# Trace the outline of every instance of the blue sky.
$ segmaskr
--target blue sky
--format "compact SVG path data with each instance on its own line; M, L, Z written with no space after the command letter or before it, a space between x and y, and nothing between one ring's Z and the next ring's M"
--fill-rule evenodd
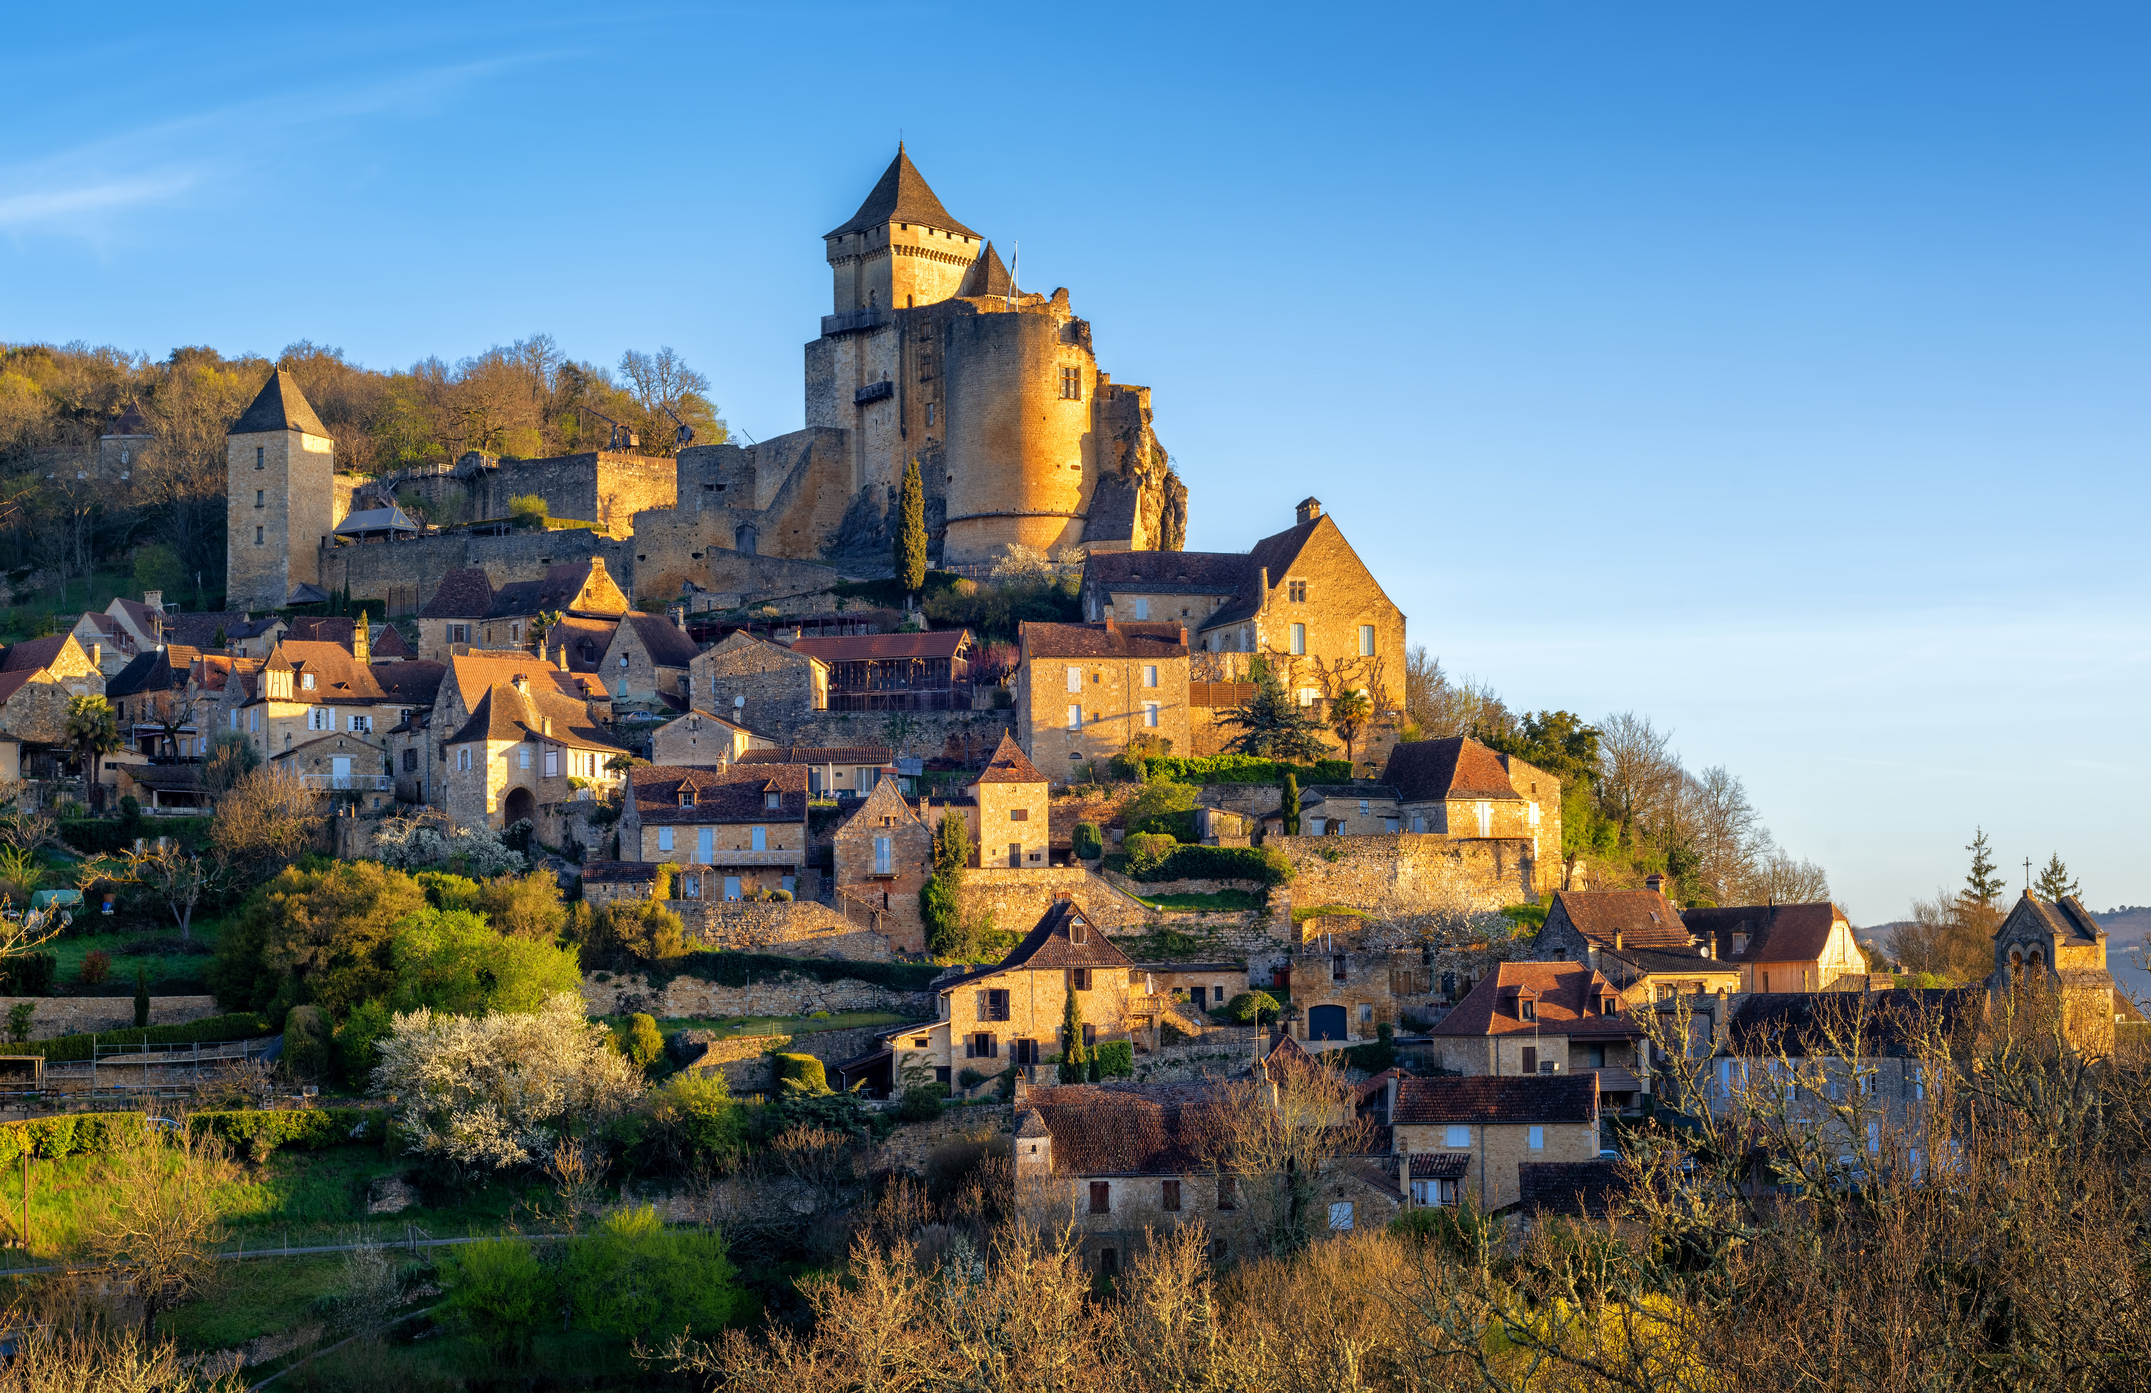
M1985 824L2005 865L2062 851L2097 908L2151 901L2141 730L2151 633L2143 563L2151 418L2151 85L2142 81L2151 21L2139 7L1953 5L1237 7L546 6L353 9L46 7L14 15L0 63L0 338L269 351L308 337L377 367L465 354L543 330L587 360L669 343L709 375L729 421L760 438L801 424L800 354L830 294L818 235L849 215L902 138L953 214L1020 253L1027 287L1067 285L1115 379L1153 386L1157 428L1192 490L1191 546L1240 550L1319 494L1410 618L1411 638L1522 706L1650 713L1691 763L1739 771L1782 843L1822 862L1858 922L1880 922L1962 871L1973 825Z

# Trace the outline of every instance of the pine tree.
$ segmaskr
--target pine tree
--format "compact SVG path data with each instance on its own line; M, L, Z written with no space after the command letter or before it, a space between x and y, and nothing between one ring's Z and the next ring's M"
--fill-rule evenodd
M2049 901L2058 901L2065 897L2072 897L2080 894L2080 888L2057 853L2050 853L2050 860L2040 872L2033 888L2036 896Z
M1975 841L1966 848L1973 853L1972 866L1966 880L1967 889L1960 897L1985 909L1992 909L2006 887L2005 881L1996 874L1997 867L1991 856L1991 848L1982 828L1975 828Z
M1238 727L1243 732L1227 743L1227 751L1293 763L1311 763L1322 759L1329 751L1319 732L1324 728L1306 710L1296 705L1270 665L1258 659L1250 667L1256 691L1245 705L1228 711L1220 718L1222 724Z
M906 466L899 494L896 524L892 531L892 558L895 578L905 592L915 594L923 587L927 568L927 538L922 484L918 460L914 456Z
M1087 1081L1089 1056L1083 1042L1083 1022L1072 979L1067 988L1062 1029L1063 1053L1058 1076L1061 1083L1082 1083Z

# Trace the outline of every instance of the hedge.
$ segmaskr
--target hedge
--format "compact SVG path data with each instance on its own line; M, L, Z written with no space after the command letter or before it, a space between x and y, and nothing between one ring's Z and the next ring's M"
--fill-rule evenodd
M91 854L112 854L131 849L135 838L169 836L185 847L198 848L207 843L213 818L158 817L136 821L93 818L59 819L58 830L61 840L76 850Z
M233 1110L196 1113L187 1119L190 1132L195 1136L210 1135L243 1152L281 1147L314 1150L360 1142L382 1144L387 1134L388 1113L384 1109L339 1107L297 1110Z
M18 1161L26 1152L36 1158L50 1159L72 1155L102 1155L142 1141L146 1135L146 1116L139 1112L71 1114L0 1124L0 1167Z
M1098 1078L1129 1077L1133 1075L1134 1060L1132 1043L1127 1041L1110 1041L1098 1044L1094 1047L1095 1073Z
M785 957L776 955L723 951L692 953L663 961L660 970L728 986L744 986L752 978L766 981L784 972L822 982L856 980L898 991L926 991L943 969L935 964L892 963Z
M820 1059L813 1055L779 1052L771 1055L777 1088L780 1093L791 1091L785 1087L789 1084L797 1085L796 1091L811 1094L825 1094L830 1092L825 1067Z
M1289 860L1274 848L1182 845L1147 870L1138 870L1131 857L1129 874L1140 881L1157 882L1183 879L1248 880L1274 887L1288 883L1296 873Z
M1153 756L1144 762L1147 779L1196 784L1249 783L1279 783L1289 772L1297 777L1302 786L1312 783L1349 783L1352 778L1352 765L1347 761L1323 761L1310 765L1295 765L1247 755L1221 755L1206 757Z
M7 959L0 963L0 993L20 997L37 997L49 995L51 986L57 974L57 955L49 953L38 953Z
M124 1044L172 1044L211 1043L260 1038L278 1033L278 1023L252 1013L234 1013L183 1024L69 1035L46 1040L6 1044L0 1054L40 1054L49 1062L83 1061L92 1058L93 1046Z

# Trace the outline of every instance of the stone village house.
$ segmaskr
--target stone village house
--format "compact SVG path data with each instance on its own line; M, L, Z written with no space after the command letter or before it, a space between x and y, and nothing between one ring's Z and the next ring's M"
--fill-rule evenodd
M735 900L780 889L802 900L818 896L818 873L808 868L807 786L802 766L772 765L706 770L651 765L629 770L627 797L620 823L621 860L675 864L682 867L676 898Z
M739 629L696 657L690 665L688 701L691 706L716 711L751 729L784 732L804 713L827 710L830 676L827 663Z
M1864 988L1868 967L1845 914L1830 902L1686 909L1681 911L1683 927L1711 944L1711 956L1740 971L1738 990L1742 992L1830 991L1848 977Z
M471 769L454 769L463 756L451 754L446 737L463 730L488 693L501 684L513 685L519 677L540 694L549 709L540 713L584 732L586 754L602 745L609 752L597 762L597 777L612 787L617 777L603 766L626 751L601 730L610 720L610 708L592 679L564 672L532 654L475 652L454 655L444 664L402 662L379 665L375 670L380 679L400 682L408 670L438 669L431 706L415 708L410 719L388 732L400 799L448 810L448 778L451 773L470 775Z
M535 671L518 671L487 683L467 719L440 743L439 806L459 825L484 825L500 831L535 817L539 807L563 804L617 785L618 775L606 765L627 753L591 715L588 704L545 679L557 673L531 659L525 665ZM468 656L453 660L457 667L470 663Z
M0 745L0 779L57 777L60 762L67 757L65 729L69 705L76 697L104 695L105 679L90 655L70 633L15 643L0 653Z
M833 893L846 918L863 918L869 927L887 936L894 950L922 954L927 946L917 895L933 871L932 830L899 790L896 780L883 780L832 836Z
M1531 942L1530 957L1543 961L1584 963L1604 974L1621 992L1626 1003L1639 1004L1680 995L1690 996L1741 991L1741 966L1717 960L1715 939L1690 929L1662 892L1663 877L1646 877L1646 889L1637 891L1557 891L1544 923Z
M735 762L744 765L792 764L806 768L809 790L816 798L853 799L870 793L887 777L894 782L893 750L884 745L815 746L779 745L763 739L759 745L736 756Z
M495 590L483 569L469 566L446 573L428 603L418 611L419 657L443 661L464 650L518 648L534 643L539 616L550 612L577 619L617 620L631 609L628 598L607 570L602 556L549 567L539 580L512 582Z
M1415 1204L1449 1207L1467 1201L1488 1214L1515 1205L1522 1198L1521 1166L1536 1163L1571 1164L1596 1160L1600 1152L1599 1077L1588 1072L1575 1075L1495 1076L1396 1080L1389 1112L1393 1148Z
M1439 1067L1464 1075L1569 1077L1591 1073L1608 1107L1624 1113L1639 1113L1651 1086L1643 1032L1615 987L1603 974L1581 963L1511 962L1499 964L1428 1032Z
M730 764L750 750L774 748L775 742L706 709L692 709L656 729L651 736L651 762L662 765L715 768Z
M1024 623L1019 626L1016 728L1029 756L1056 782L1069 782L1087 763L1108 761L1140 736L1167 739L1173 752L1189 752L1187 630L1179 623L1145 624L1108 620L1097 624Z

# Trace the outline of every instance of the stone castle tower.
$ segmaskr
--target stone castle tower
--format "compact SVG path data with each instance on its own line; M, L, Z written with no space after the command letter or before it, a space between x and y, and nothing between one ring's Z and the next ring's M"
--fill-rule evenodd
M257 610L281 607L311 597L299 593L302 587L318 587L319 548L334 530L333 448L330 436L293 378L279 368L228 432L227 457L228 481L227 608Z
M822 336L806 346L806 425L844 430L850 492L878 504L893 499L908 459L918 458L943 565L988 563L1018 544L1052 554L1078 544L1097 551L1178 549L1184 540L1186 493L1153 433L1148 389L1115 383L1097 368L1089 323L1073 315L1065 288L1049 296L1020 292L989 242L949 214L901 148L853 217L825 235L825 255L832 272L833 311L822 320Z

